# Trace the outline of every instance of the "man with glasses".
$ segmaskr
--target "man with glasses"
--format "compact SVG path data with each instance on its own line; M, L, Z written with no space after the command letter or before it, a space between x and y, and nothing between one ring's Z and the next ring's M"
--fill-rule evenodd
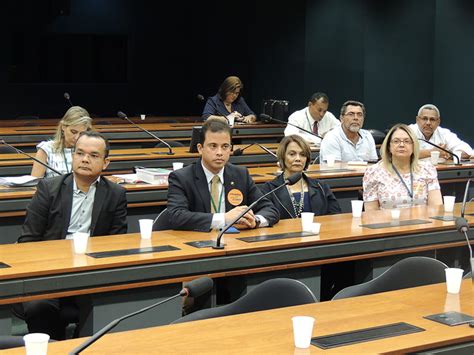
M23 225L19 242L25 242L64 239L70 239L74 233L79 232L88 233L92 236L122 234L127 232L127 202L124 188L100 176L101 172L106 169L109 163L109 147L106 138L99 133L91 131L86 131L81 133L75 144L72 163L72 173L45 179L39 182L36 192L28 206L25 221ZM52 339L60 340L65 338L65 327L67 326L61 318L61 310L64 306L77 307L74 298L63 298L31 301L15 307L15 311L22 313L26 321L30 333L40 332L49 334Z
M207 232L224 226L262 195L261 191L255 185L246 168L228 163L232 149L231 140L231 128L224 122L212 119L208 119L202 126L200 142L197 146L201 157L198 161L182 169L172 172L169 176L168 201L169 222L173 229L201 231ZM243 229L270 226L278 222L279 218L278 212L271 202L265 198L256 205L254 209L245 214L234 226L239 229Z
M332 129L340 126L340 122L332 113L328 111L329 99L325 93L317 92L310 97L306 108L296 111L289 116L288 122L301 128L314 133L315 135L310 134L300 130L296 126L287 125L285 132L285 136L296 134L302 137L310 144L320 144L321 139L316 136L317 135L324 137L325 134Z
M447 150L452 152L457 151L462 151L462 158L469 158L474 155L474 152L470 145L458 138L456 134L445 128L440 127L440 121L441 121L439 109L434 104L424 104L419 110L416 119L416 123L409 126L418 138L426 140L442 147ZM440 151L440 157L447 159L451 158L451 155L430 145L426 142L420 141L420 158L426 158L430 157L431 151L438 150Z
M327 160L327 156L331 155L334 156L336 161L346 162L353 161L374 161L378 160L374 139L370 133L362 128L366 112L364 105L360 102L351 100L345 102L342 106L340 116L341 126L335 128L327 133L321 143L320 151L321 161Z

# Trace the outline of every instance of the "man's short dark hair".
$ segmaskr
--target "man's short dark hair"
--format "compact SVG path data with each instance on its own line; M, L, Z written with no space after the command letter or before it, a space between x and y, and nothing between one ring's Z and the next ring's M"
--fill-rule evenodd
M361 110L362 108L364 119L366 115L366 112L364 104L361 102L353 100L348 100L342 105L341 110L341 116L345 115L346 111L348 106L356 106L361 107Z
M328 96L324 93L320 92L316 92L310 97L309 101L313 103L313 104L319 100L322 99L322 102L327 103L329 104L329 100Z
M206 132L210 131L214 133L219 132L223 132L228 133L231 141L232 141L232 128L226 123L219 119L208 119L202 126L200 138L200 142L203 146L205 140Z
M80 138L84 136L101 139L104 141L105 145L105 154L104 158L107 158L109 155L110 147L108 139L103 135L100 133L96 131L84 131L80 133L78 138L74 147L74 151L75 150L77 142Z

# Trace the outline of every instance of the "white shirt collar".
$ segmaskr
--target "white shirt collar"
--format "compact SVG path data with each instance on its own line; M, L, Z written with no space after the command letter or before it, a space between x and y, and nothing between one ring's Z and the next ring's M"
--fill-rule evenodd
M214 175L218 175L222 184L224 184L224 168L223 168L216 174L213 173L206 168L201 159L201 164L203 169L206 176L207 182L209 184L214 176Z
M312 116L309 110L309 107L306 107L306 109L305 114L307 118L309 118L311 124L311 128L313 126L315 122L319 122L315 120Z

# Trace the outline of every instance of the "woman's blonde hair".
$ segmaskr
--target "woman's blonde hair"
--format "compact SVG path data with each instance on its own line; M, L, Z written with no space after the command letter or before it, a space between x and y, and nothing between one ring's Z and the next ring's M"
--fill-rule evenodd
M390 129L385 138L380 149L383 164L386 169L391 172L394 172L392 166L392 154L390 151L390 145L392 138L393 134L398 130L402 130L406 132L410 138L413 146L413 150L412 154L410 158L411 164L413 171L418 172L420 168L419 163L419 143L417 138L411 129L405 124L396 124Z
M62 151L65 147L65 140L63 132L63 128L70 126L80 125L84 125L88 131L92 129L92 120L87 110L79 106L71 106L67 111L63 117L58 124L54 138L53 150L56 152Z
M302 154L306 159L304 170L307 170L310 164L311 160L311 150L309 145L301 136L297 135L290 135L284 137L280 142L277 151L277 157L279 164L280 168L284 171L287 167L285 165L285 158L288 145L293 142L297 144L302 150Z

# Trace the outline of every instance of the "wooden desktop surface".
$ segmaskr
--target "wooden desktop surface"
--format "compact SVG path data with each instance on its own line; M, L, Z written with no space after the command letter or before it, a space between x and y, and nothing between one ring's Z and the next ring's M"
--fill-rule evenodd
M294 249L296 253L303 252L309 248L327 245L331 247L363 241L381 241L385 244L389 238L404 235L422 235L425 244L419 247L410 245L393 249L388 248L378 252L371 249L366 253L352 249L347 256L335 257L313 256L301 262L277 262L267 265L263 263L261 267L222 269L222 264L206 275L213 277L220 277L293 268L298 268L348 260L356 260L464 245L463 238L442 244L431 243L423 236L432 232L454 231L454 223L428 219L431 216L444 215L442 208L429 208L422 206L402 210L400 220L422 219L431 223L406 226L394 226L378 229L363 228L359 225L391 221L390 211L376 211L363 214L361 219L353 218L351 214L345 214L315 217L322 224L320 234L311 236L250 243L235 239L247 236L260 236L301 231L300 219L280 221L275 227L243 231L239 235L225 235L226 249L194 248L184 243L192 241L215 239L215 232L206 233L182 231L166 231L154 232L151 241L142 241L139 234L131 234L91 238L87 252L100 252L145 247L171 245L180 250L101 258L94 258L83 255L74 255L71 240L63 240L29 243L0 245L0 261L10 266L9 268L0 268L0 287L8 287L10 280L20 281L37 277L76 274L91 271L106 271L152 264L159 265L171 262L182 262L206 259L208 263L215 258L227 258L256 255L260 253L282 251L286 252ZM149 280L134 285L130 282L106 287L99 285L89 285L87 289L77 290L60 290L54 296L67 296L102 291L170 283L187 280L197 276L185 272L182 276ZM6 304L21 300L47 297L43 294L32 296L20 292L12 298L5 297L0 300L0 304ZM460 208L458 203L454 213L459 216ZM474 217L467 216L470 223L474 223Z
M399 354L436 348L454 344L474 342L474 330L466 324L451 327L422 318L428 315L450 311L457 311L474 316L474 286L470 280L465 280L458 295L448 294L444 283L314 304L283 308L158 327L108 334L89 347L83 354L182 354L301 354L330 353L359 354ZM316 319L312 334L315 337L379 326L400 322L405 322L424 329L426 331L323 350L311 345L309 349L294 348L291 317L300 315L311 316ZM66 354L87 339L85 338L49 343L48 354ZM4 354L24 354L24 348L6 350Z

